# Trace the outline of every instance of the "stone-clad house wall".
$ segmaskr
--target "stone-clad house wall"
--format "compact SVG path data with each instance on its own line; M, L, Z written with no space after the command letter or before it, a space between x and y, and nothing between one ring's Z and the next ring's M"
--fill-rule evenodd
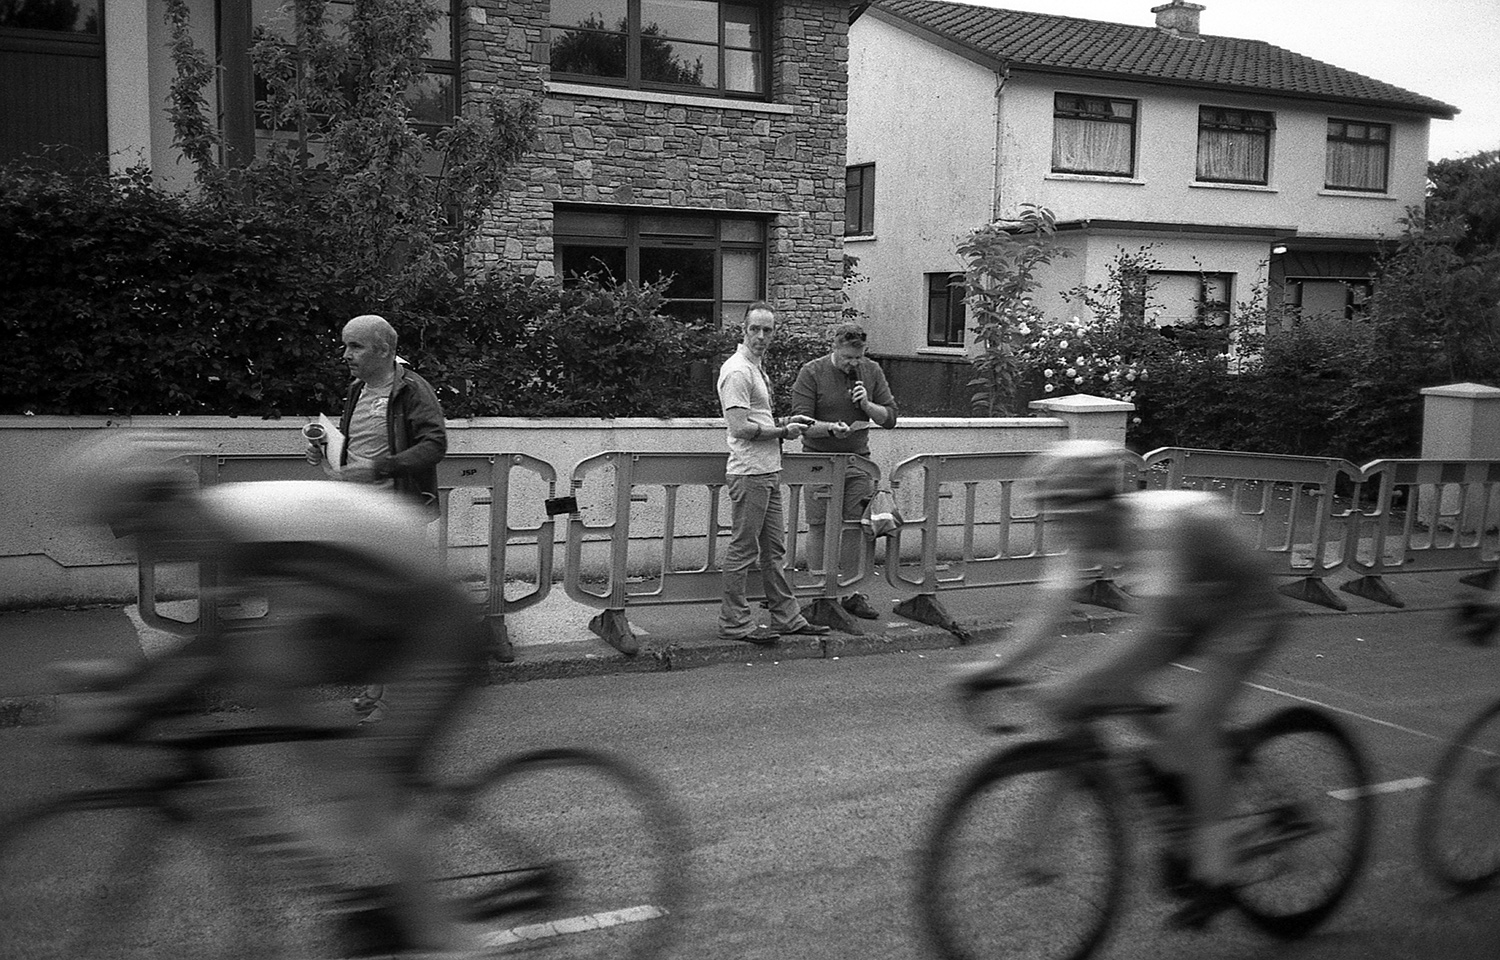
M553 274L552 211L555 202L774 214L768 232L767 297L792 322L824 323L835 319L841 310L843 213L849 5L845 0L777 0L772 11L771 102L745 107L727 99L722 107L616 98L604 87L599 95L547 92L549 51L548 0L470 0L461 35L462 101L475 104L496 91L530 93L543 103L537 143L514 172L515 184L488 220L477 248L477 267L502 262L546 276Z

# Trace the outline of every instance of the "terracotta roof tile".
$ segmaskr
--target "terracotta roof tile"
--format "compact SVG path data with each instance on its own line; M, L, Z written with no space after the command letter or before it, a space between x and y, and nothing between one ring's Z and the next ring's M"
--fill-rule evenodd
M1214 36L1175 36L1156 27L1136 26L1047 14L1004 10L936 0L874 0L871 7L1018 68L1062 72L1124 75L1143 80L1221 88L1232 88L1408 109L1448 118L1459 112L1454 106L1261 41Z

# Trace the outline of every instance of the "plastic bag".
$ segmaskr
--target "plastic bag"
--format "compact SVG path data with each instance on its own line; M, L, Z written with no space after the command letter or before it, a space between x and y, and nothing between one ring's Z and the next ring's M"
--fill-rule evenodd
M904 524L904 520L890 490L882 487L872 497L867 507L861 523L867 537L874 539L893 533Z

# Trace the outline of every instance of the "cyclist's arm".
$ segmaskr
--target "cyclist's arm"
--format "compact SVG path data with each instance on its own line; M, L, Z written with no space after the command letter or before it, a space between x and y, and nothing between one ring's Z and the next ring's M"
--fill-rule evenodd
M1074 555L1066 554L1047 558L1044 580L1035 593L1025 615L1012 627L1009 635L1013 644L986 674L996 676L1013 676L1033 665L1049 646L1082 581L1076 566L1080 558Z

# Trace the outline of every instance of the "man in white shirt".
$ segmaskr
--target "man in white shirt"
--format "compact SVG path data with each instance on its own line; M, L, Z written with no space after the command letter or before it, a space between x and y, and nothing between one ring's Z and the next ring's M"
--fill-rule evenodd
M746 310L742 342L720 370L716 386L726 422L729 453L725 483L731 500L732 534L723 564L724 591L719 621L719 638L768 645L784 634L824 635L830 628L810 623L803 617L784 575L785 525L780 478L782 440L800 438L812 418L799 415L778 420L772 414L771 388L761 364L776 329L776 315L768 303L756 302ZM748 571L758 561L773 627L755 625L747 595Z

